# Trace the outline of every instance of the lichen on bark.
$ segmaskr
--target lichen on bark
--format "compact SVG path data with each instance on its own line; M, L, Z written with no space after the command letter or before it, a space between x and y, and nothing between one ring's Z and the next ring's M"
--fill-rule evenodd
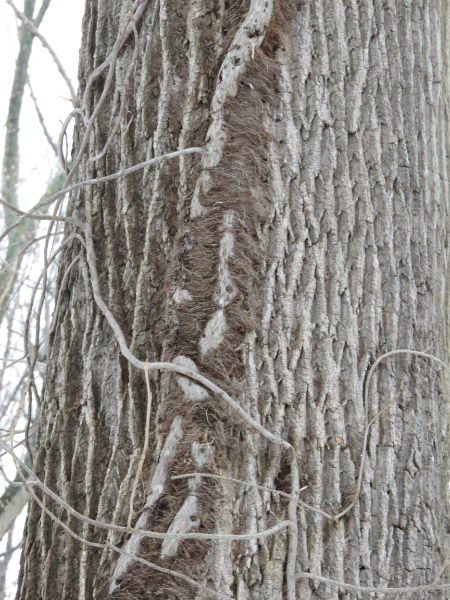
M68 211L79 219L90 213L102 294L138 359L188 361L232 395L254 420L295 447L305 503L334 515L344 508L355 490L366 423L403 388L398 401L388 406L370 430L361 493L352 511L337 523L314 511L298 508L297 570L359 585L413 585L431 582L443 560L448 544L446 530L448 413L445 380L436 363L412 356L391 357L378 367L365 407L363 391L367 370L380 353L399 348L429 351L443 359L447 357L448 299L447 287L448 185L447 165L448 9L445 3L312 0L239 3L215 0L149 1L138 25L138 53L128 85L126 122L102 159L87 166L89 176L102 176L181 147L203 146L203 156L191 155L72 195ZM126 524L131 487L144 435L146 396L144 376L125 360L94 299L84 258L72 272L50 349L35 469L44 481L80 511L98 520ZM167 469L170 476L195 471L197 444L212 448L209 471L288 492L291 488L290 455L241 422L220 400L168 372L153 376L152 447L146 462L144 482L134 506L139 525L175 419L182 420L183 434ZM129 564L111 589L117 557L111 550L86 548L58 529L34 502L28 516L18 597L96 598L164 597L205 598L206 593L142 565ZM139 540L138 555L186 574L215 590L240 599L281 600L287 594L288 529L261 540L209 542L188 539L162 552L161 540ZM275 494L223 480L191 483L165 478L164 488L145 520L146 528L166 532L193 494L195 528L202 532L257 532L287 518L289 501ZM127 16L123 1L94 0L87 5L80 65L81 81L104 60ZM119 54L110 95L94 126L88 153L100 153L120 108L120 91L136 41L131 35ZM298 578L295 597L338 599L338 587ZM67 522L86 538L126 547L127 536L99 531L70 517ZM61 272L83 249L75 242L61 260ZM92 87L91 110L103 91L101 79ZM75 148L84 133L79 125Z

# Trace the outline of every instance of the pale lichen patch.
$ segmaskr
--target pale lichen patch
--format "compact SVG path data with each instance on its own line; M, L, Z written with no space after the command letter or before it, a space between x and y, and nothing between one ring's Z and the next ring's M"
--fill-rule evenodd
M182 376L177 376L176 378L177 382L189 400L194 401L200 401L205 399L208 395L206 389L195 383L186 377ZM198 372L197 367L193 361L187 357L180 355L173 359L174 363L190 369L195 372Z
M200 526L201 520L199 516L198 505L197 491L201 483L201 477L195 477L190 479L188 484L189 490L189 494L186 498L183 504L175 516L167 532L173 534L177 533L184 534ZM191 454L196 470L203 470L208 464L212 463L215 449L213 445L209 444L202 444L198 442L194 442L191 447ZM161 555L161 559L174 557L177 552L180 539L175 539L167 538L162 542Z
M227 326L224 308L230 304L237 296L238 290L232 279L229 266L229 262L233 255L234 247L233 223L235 215L234 210L229 210L224 213L222 227L223 233L219 247L218 285L214 297L216 303L220 306L220 310L216 311L209 320L206 326L204 335L199 342L202 354L206 354L216 349L222 343Z
M201 352L204 355L218 348L223 339L226 328L226 320L224 310L222 309L216 311L206 325L204 336L201 338L199 343Z
M192 296L188 290L184 289L178 287L175 291L173 295L173 299L177 304L181 304L185 302L189 302L193 300Z

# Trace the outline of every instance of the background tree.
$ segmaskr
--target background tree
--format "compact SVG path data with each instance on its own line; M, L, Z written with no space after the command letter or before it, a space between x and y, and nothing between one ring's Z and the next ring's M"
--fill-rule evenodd
M45 47L44 53L50 50L61 68L61 63L41 33L41 24L50 4L49 0L25 0L22 14L11 0L7 0L3 9L1 22L4 105L7 112L1 138L4 151L2 157L2 215L0 257L0 341L1 351L0 374L0 437L9 437L13 422L18 430L14 441L20 455L25 458L20 448L24 441L24 429L31 433L27 418L32 419L36 412L35 408L18 417L18 407L24 399L29 382L27 358L36 365L33 376L34 386L41 387L44 355L24 356L24 337L28 347L35 333L35 318L39 319L44 338L48 331L55 280L54 273L46 270L46 307L41 311L29 298L39 296L39 266L42 261L42 245L46 237L35 221L23 221L17 228L13 226L16 219L15 211L27 206L29 191L48 188L49 195L59 190L63 181L57 167L57 148L52 139L54 132L53 123L58 117L58 102L52 100L53 114L43 100L48 98L39 85L39 68L47 67L46 56L42 56L32 41L36 35ZM17 561L11 560L19 545L20 533L16 530L24 528L22 523L14 529L15 522L28 500L28 491L20 484L21 478L18 473L15 482L2 484L0 502L0 540L8 533L0 555L0 598L11 597L11 580L18 575ZM59 86L52 73L46 70L46 81L56 95ZM31 172L29 145L34 149L35 159L39 166L39 174ZM8 69L9 54L16 53L7 46L17 46L17 57L9 74ZM13 465L9 459L2 460L1 472L11 474ZM13 41L14 34L8 36L17 24L17 45ZM32 442L32 436L26 434L27 446ZM8 100L9 75L11 75L11 88ZM14 21L14 13L6 4L13 8L18 18ZM33 92L30 77L37 86ZM45 144L51 145L51 153L47 152ZM24 143L25 130L29 138Z
M19 128L22 104L28 78L28 69L32 51L33 35L23 24L18 30L19 50L16 61L5 127L4 149L2 164L2 198L15 209L19 207L18 195L20 154L19 149ZM23 274L20 269L24 254L21 250L33 239L33 230L28 223L23 223L11 232L7 239L7 247L2 259L2 267L0 273L0 327L3 323L3 330L8 332L2 341L6 342L3 357L6 361L12 355L10 345L14 344L11 333L14 329L15 309L8 305L18 287L14 285L14 278L23 279ZM8 566L14 550L12 539L15 520L28 501L28 494L26 488L10 485L3 494L0 500L0 539L8 532L7 547L0 560L0 597L4 599L6 591L5 583ZM1 397L1 406L2 420L14 411L16 406L15 397L20 390L20 385L14 390L15 394L10 394L10 386L5 385L4 371L2 368L0 376L0 387L4 388ZM39 28L50 4L50 0L45 0L36 11L36 0L25 0L24 5L24 14L33 21L35 27ZM4 207L4 222L7 228L16 220L13 212ZM20 308L14 303L16 308Z
M192 598L221 597L273 599L357 597L357 586L433 586L444 573L447 544L448 410L441 359L447 358L448 302L446 279L448 252L447 108L448 96L448 8L445 2L307 0L242 2L147 0L134 2L92 0L86 7L80 63L80 85L73 164L65 185L81 184L72 192L60 265L57 322L50 341L34 471L34 496L27 522L18 598ZM414 591L417 598L445 597L435 586ZM178 158L148 162L178 149L190 149ZM418 357L396 349L431 352ZM182 478L193 471L209 475Z

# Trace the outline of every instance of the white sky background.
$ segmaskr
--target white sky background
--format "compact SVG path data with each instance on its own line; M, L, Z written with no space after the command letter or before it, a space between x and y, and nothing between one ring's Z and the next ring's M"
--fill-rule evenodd
M21 209L27 209L36 203L45 192L49 182L58 170L56 157L46 141L39 123L34 105L26 87L20 122L20 180L19 199ZM34 39L29 71L29 75L34 94L48 130L54 142L57 142L61 126L71 109L67 87L47 50L43 48L39 40ZM57 54L77 90L78 55L81 37L81 22L84 10L84 0L52 0L39 30ZM11 87L18 48L17 35L17 22L12 9L4 1L0 0L0 123L0 162L3 157L4 135ZM14 598L19 565L19 551L13 555L8 574L8 598ZM14 544L19 542L22 534L25 516L23 515L15 527ZM16 0L15 5L23 11L23 0ZM0 553L5 549L6 535L0 546ZM15 470L13 466L7 476L14 476ZM5 487L0 480L0 495ZM37 0L38 10L41 2Z
M26 88L20 126L20 145L21 163L20 176L22 183L20 191L21 203L34 204L45 191L48 180L55 173L57 162L43 135L32 101ZM66 85L61 77L48 51L35 39L30 63L29 74L32 87L47 127L54 141L57 141L61 124L71 110L71 104L66 98L70 97ZM55 51L69 76L72 80L76 89L78 57L81 35L81 21L84 10L84 0L52 0L39 30ZM1 64L0 112L2 128L0 142L0 160L3 154L4 128L7 114L10 90L14 72L14 66L18 48L16 20L12 10L4 1L0 0L0 48ZM23 8L23 1L19 0L16 4L21 11Z

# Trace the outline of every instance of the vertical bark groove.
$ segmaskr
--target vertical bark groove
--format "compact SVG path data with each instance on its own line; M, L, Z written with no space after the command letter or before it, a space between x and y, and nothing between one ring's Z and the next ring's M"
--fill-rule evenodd
M377 356L395 348L426 349L444 359L447 355L448 183L447 179L448 99L448 10L444 2L382 0L314 0L235 3L221 0L149 1L138 27L138 40L131 36L119 54L111 93L92 131L89 154L99 154L119 113L121 89L137 42L137 57L127 86L126 117L103 159L84 165L80 179L103 175L184 146L203 146L204 155L190 155L72 195L70 209L77 218L90 217L103 297L123 330L131 351L140 360L170 360L199 370L229 392L255 421L296 448L303 502L334 515L354 498L366 422L403 391L371 427L360 495L353 509L337 523L316 512L298 508L297 570L359 585L417 585L432 582L449 544L445 533L448 417L445 381L436 363L412 356L389 357L377 369L364 406L364 376ZM95 305L84 257L72 271L51 346L35 471L69 503L92 518L125 525L130 493L144 438L146 395L144 376L124 360L106 320ZM163 373L152 378L155 411L151 421L152 445L134 507L137 527L220 533L259 532L293 516L285 497L222 480L169 480L170 476L203 469L291 493L290 454L245 425L216 396L184 378ZM106 550L85 548L62 532L32 503L28 517L18 598L188 598L206 599L207 593ZM176 544L97 530L68 517L70 525L86 538L132 549L147 560L184 573L212 589L242 600L280 600L287 597L288 529L259 540L209 542L187 539ZM80 68L81 81L107 57L126 16L123 1L94 0L87 5ZM314 600L359 597L327 583L298 578L295 597ZM183 429L170 460L164 459L167 441L178 421ZM61 276L76 254L84 252L75 242L61 261ZM101 97L102 81L93 85L91 103ZM424 592L419 598L437 598L441 592Z

